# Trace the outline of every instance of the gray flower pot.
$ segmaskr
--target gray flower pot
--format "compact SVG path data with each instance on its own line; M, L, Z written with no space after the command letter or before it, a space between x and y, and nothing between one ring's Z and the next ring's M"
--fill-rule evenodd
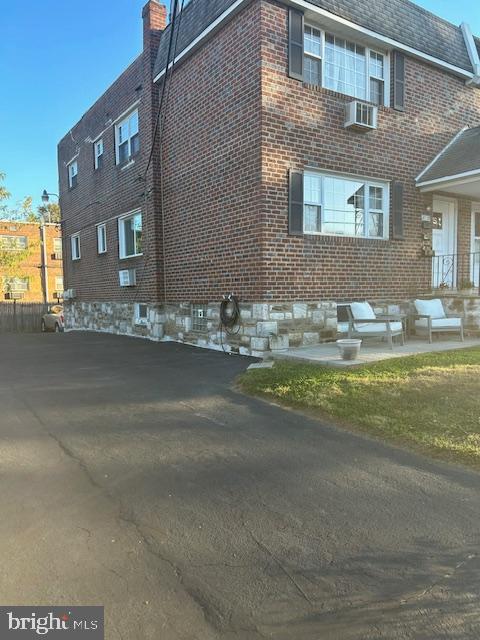
M346 361L349 361L358 359L359 354L362 341L361 339L342 339L335 341L340 351L341 358Z

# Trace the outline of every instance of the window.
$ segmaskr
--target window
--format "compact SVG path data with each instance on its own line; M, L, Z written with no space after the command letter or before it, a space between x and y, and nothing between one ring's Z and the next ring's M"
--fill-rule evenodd
M103 139L101 138L94 143L94 166L95 170L100 169L103 165L103 150L104 152Z
M63 276L56 276L55 279L55 290L57 294L62 294L64 289L63 278Z
M55 258L60 259L62 259L63 255L62 239L60 238L54 238L53 241L53 249L55 256Z
M387 60L384 54L371 50L364 46L322 31L310 25L304 25L304 81L309 84L320 86L360 99L373 102L378 105L386 105L385 82Z
M142 214L139 212L122 217L119 220L119 248L120 258L127 258L136 256L142 254Z
M73 189L77 184L78 164L76 160L75 160L68 165L68 179L69 189Z
M0 235L0 250L7 251L22 251L28 248L28 240L26 236L18 236Z
M14 293L23 292L27 292L29 289L29 277L9 277L7 276L3 278L3 288L4 292Z
M101 224L97 226L97 250L99 254L106 253L107 249L106 238L106 224Z
M81 255L80 248L80 235L76 234L71 236L71 256L72 260L76 260L80 259Z
M305 26L304 45L305 56L304 63L304 81L311 85L321 86L322 72L322 35L321 31L307 25Z
M198 332L203 332L207 330L207 322L208 324L207 315L207 309L206 305L196 304L192 304L192 330Z
M148 308L147 304L139 303L135 303L135 324L146 324L148 320Z
M116 164L124 164L136 155L139 151L139 127L138 110L135 110L124 119L116 125L115 129L116 149Z
M389 189L386 183L358 180L332 175L313 173L304 174L304 233L363 237L374 238L388 238L388 223Z

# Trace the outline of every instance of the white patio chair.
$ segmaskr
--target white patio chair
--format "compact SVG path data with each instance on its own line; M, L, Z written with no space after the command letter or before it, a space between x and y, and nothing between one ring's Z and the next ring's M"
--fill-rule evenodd
M354 302L349 305L347 309L349 319L348 338L368 338L373 337L386 339L390 347L393 351L393 338L397 336L401 336L401 344L404 345L405 341L404 329L402 321L397 317L393 315L385 316L377 316L368 302Z
M457 314L446 314L441 299L423 300L417 299L414 303L416 308L415 323L415 333L427 335L429 339L429 343L432 343L433 333L459 333L462 341L464 341L464 322L462 317Z

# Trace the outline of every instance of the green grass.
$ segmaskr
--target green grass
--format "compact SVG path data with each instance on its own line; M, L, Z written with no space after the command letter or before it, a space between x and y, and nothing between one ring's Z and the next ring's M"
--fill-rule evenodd
M247 393L258 395L291 407L312 411L319 416L332 418L348 427L359 429L369 434L397 444L407 445L430 455L480 468L480 347L390 360L358 368L348 370L282 362L277 362L273 368L248 371L239 378L240 387Z

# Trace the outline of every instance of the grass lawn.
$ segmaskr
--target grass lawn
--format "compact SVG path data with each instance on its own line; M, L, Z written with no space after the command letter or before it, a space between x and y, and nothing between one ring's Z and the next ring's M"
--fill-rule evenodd
M245 392L262 396L289 406L315 412L318 416L334 418L338 422L392 442L413 447L436 457L467 464L480 469L480 347L390 360L367 366L347 370L277 361L273 368L248 371L240 377L240 386Z

